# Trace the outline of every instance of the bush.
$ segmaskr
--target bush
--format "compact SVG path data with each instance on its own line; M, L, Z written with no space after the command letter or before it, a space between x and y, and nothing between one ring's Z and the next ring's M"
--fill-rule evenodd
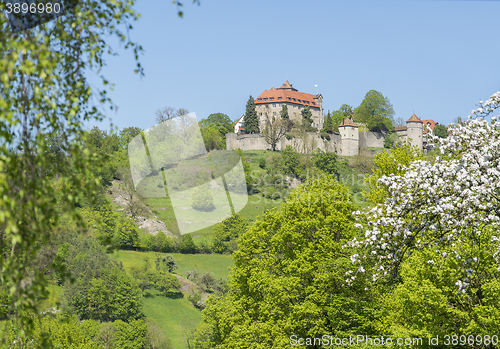
M198 186L192 190L192 206L195 210L208 212L212 211L216 208L214 202L213 198L211 194L211 191L208 184L203 184Z
M266 167L266 159L264 157L260 157L262 158L259 158L259 167L263 169Z
M401 144L401 142L397 133L393 132L395 133L391 133L384 138L384 148L390 149L390 148Z
M197 252L197 248L193 240L191 235L182 235L179 241L179 243L178 248L180 253L189 254L193 254Z
M248 226L248 221L242 217L238 213L228 218L214 227L213 244L212 251L215 253L233 252L236 248L236 242L237 238L245 232Z
M175 246L174 241L172 238L168 238L164 232L160 231L159 231L156 236L156 242L154 250L158 252L170 253L175 251Z
M319 169L327 173L332 174L338 174L337 157L336 153L328 152L329 153L324 152L318 149L313 152L313 157L314 165Z
M121 222L118 226L117 232L115 236L115 241L117 245L121 248L128 249L135 248L139 247L139 238L138 231L135 224L132 220L127 218Z

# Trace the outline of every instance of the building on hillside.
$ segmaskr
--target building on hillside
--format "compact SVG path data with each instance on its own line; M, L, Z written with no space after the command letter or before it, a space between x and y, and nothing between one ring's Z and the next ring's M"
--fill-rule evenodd
M346 156L350 156L357 155L359 151L359 132L358 125L354 122L352 117L343 119L341 123L338 127L341 138L341 145L340 154Z
M423 123L414 113L406 122L407 125L405 126L396 127L394 130L400 137L405 138L409 140L411 145L417 146L419 149L423 150L424 148Z
M439 123L431 119L427 119L429 120L422 120L423 126L423 134L427 134L428 133L427 126L429 126L431 130L434 130L435 126L437 126Z
M242 115L235 123L234 128L234 132L237 133L244 133L244 115Z
M313 121L311 126L320 130L323 128L324 118L322 102L323 98L321 94L315 95L299 91L290 84L288 79L280 88L272 88L263 92L255 99L256 111L259 118L259 127L263 131L267 120L272 120L272 116L279 118L283 105L287 106L290 120L297 122L302 122L302 111L307 105L311 112Z

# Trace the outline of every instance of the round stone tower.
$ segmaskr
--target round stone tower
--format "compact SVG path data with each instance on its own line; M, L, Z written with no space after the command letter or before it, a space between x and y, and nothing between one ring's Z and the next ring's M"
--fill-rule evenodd
M341 137L341 155L346 156L354 156L359 154L359 134L358 127L353 120L352 117L343 120L339 126L339 130Z
M422 151L423 149L423 122L414 114L406 121L407 127L407 137L410 141L411 145L416 146Z

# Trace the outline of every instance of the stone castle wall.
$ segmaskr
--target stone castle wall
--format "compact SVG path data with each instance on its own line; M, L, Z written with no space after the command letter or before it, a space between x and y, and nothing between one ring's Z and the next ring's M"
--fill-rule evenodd
M295 137L290 139L282 138L276 146L276 150L282 150L288 145L292 146L297 152L306 153L318 148L326 152L335 152L340 155L351 156L359 154L360 148L383 147L384 138L381 132L359 132L359 141L355 139L342 139L340 135L330 135L331 140L324 140L316 133L308 133L302 137ZM226 134L226 146L227 150L240 149L244 151L253 150L270 150L271 146L266 142L264 137L260 134L244 134L240 135L233 133Z
M369 131L371 132L359 132L359 148L381 147L385 146L384 145L384 135L380 132L373 132Z

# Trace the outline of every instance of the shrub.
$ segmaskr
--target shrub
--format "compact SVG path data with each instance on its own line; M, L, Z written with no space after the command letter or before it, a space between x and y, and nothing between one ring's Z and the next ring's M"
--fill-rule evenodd
M212 211L216 208L214 202L210 189L208 184L202 184L193 189L192 194L192 206L195 210L202 211Z

